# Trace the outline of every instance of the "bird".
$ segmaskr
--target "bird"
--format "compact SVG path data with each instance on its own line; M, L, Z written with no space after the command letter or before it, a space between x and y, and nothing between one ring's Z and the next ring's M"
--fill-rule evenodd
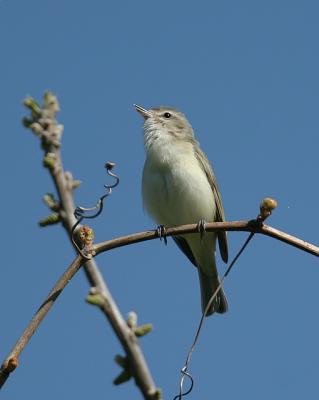
M197 269L200 283L202 314L220 283L215 258L216 241L218 240L222 260L226 263L228 262L228 249L226 232L204 232L205 222L226 221L220 193L214 173L210 163L194 136L194 130L184 114L173 107L161 106L156 108L146 109L134 103L135 109L144 117L144 143L146 155L142 178L142 194L144 208L160 227L169 227L193 223L197 222L202 234L195 233L191 234L174 236L173 239L179 248ZM228 303L223 288L221 288L204 316L210 316L215 312L222 314L228 311Z

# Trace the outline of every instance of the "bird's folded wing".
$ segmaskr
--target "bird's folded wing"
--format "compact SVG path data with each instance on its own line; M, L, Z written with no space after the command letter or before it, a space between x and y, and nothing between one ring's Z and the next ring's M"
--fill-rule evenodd
M196 261L191 249L186 239L180 236L174 236L173 239L179 248L196 267L197 267Z
M217 183L216 178L212 170L208 159L197 145L195 148L196 157L204 171L206 175L212 189L216 204L216 222L221 222L225 221L225 216L223 207L220 192ZM228 261L228 254L227 235L225 231L220 231L222 232L218 232L218 239L221 256L224 262L227 263Z

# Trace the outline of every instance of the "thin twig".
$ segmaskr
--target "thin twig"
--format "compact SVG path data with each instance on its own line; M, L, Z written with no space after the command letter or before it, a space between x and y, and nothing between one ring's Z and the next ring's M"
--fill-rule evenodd
M34 333L58 297L75 274L80 268L83 263L83 260L81 256L77 256L58 281L46 298L35 314L27 327L7 357L4 361L0 370L0 389L8 378L10 373L14 371L11 366L12 364L12 360L17 360L19 355L28 343Z
M179 387L179 393L175 396L173 400L182 400L183 397L187 395L192 391L194 384L194 380L192 376L188 371L191 359L200 335L202 329L204 325L204 321L209 309L215 300L218 294L222 288L225 280L232 270L241 255L247 247L250 242L254 236L256 232L251 232L233 259L228 266L219 283L217 287L211 296L205 308L202 313L192 344L188 352L185 363L181 370L181 375ZM273 210L277 207L277 201L271 198L264 198L260 205L260 211L255 221L250 221L250 224L256 227L262 227L264 221L271 215ZM190 379L191 383L190 387L187 391L183 392L184 381L186 377Z
M201 331L203 327L206 315L211 305L215 299L218 293L223 286L225 280L228 275L232 269L236 262L247 246L255 234L256 233L252 232L245 241L241 248L232 261L221 279L219 284L212 295L203 312L198 325L192 344L188 353L186 359L185 363L181 370L181 376L179 386L179 393L172 400L180 400L191 392L193 388L194 384L194 379L188 371L189 365L194 351L200 335ZM190 387L183 393L183 389L185 377L189 378L191 383Z
M228 231L246 231L266 235L281 241L318 257L319 257L319 247L304 241L298 238L266 225L260 227L250 221L234 221L230 222L220 222L206 223L205 230L209 232ZM85 261L78 256L72 263L64 274L52 290L47 298L37 312L19 340L5 360L0 369L0 388L12 370L10 361L19 355L44 317L50 309L56 297L54 298L49 307L45 306L52 293L60 294L76 271L73 272L73 275L69 276L69 270L75 268L79 269L79 260ZM158 235L157 230L136 233L96 244L96 253L98 254L120 247L134 244L140 242L157 239ZM166 229L166 236L173 236L183 234L198 233L198 224L190 224ZM136 338L131 338L131 331L126 332L127 323L124 321L119 330L123 336L120 340L124 348L132 341L135 352L135 342ZM101 306L106 314L115 308L106 300ZM122 319L114 318L110 318L110 323L118 324ZM68 276L68 279L62 280L64 276Z
M243 231L256 233L271 237L311 254L315 256L319 257L319 247L279 230L267 225L263 225L259 227L253 224L249 221L241 220L243 221L217 222L205 223L205 230L208 232L231 231ZM159 237L156 230L155 230L136 233L102 242L96 244L94 248L97 254L113 249L124 246L154 239ZM176 227L166 228L165 235L170 236L193 233L198 233L198 224L188 224Z
M53 180L59 199L59 215L63 225L67 232L69 237L71 237L72 228L76 222L74 214L75 206L73 198L73 191L76 186L71 174L64 171L61 154L61 137L63 130L63 126L58 124L55 118L56 114L59 110L58 98L48 91L44 97L44 104L42 108L32 98L28 98L23 102L31 111L32 119L25 118L24 121L25 126L30 128L40 138L44 154L44 164L48 169ZM108 306L100 308L112 327L127 355L135 381L146 400L158 399L160 393L155 384L137 340L132 340L132 331L128 326L109 290L103 277L94 259L85 262L84 267L85 272L90 285L94 287L100 292Z
M47 94L45 98L46 107L42 111L32 99L28 99L24 104L32 110L32 116L38 120L27 120L23 122L34 131L42 141L42 146L45 151L44 164L49 168L59 196L60 203L59 216L69 235L75 222L73 213L74 207L72 190L75 186L75 182L70 174L64 173L60 151L60 138L63 128L55 121L55 114L59 108L56 98L51 94ZM134 378L145 399L160 398L159 392L156 388L134 333L128 326L115 303L94 260L90 260L85 263L85 270L90 284L98 289L104 300L100 308L109 321L127 354ZM0 388L5 383L9 375L16 367L18 363L17 357L22 351L58 296L81 265L82 259L79 255L63 275L33 318L29 325L0 368ZM206 230L211 232L224 231L245 231L263 234L275 238L316 256L319 256L319 248L311 244L268 226L257 227L249 221L234 221L236 222L210 223L205 224ZM104 252L114 248L153 239L158 238L158 231L146 231L103 242L95 246L96 253ZM198 224L192 224L167 229L164 235L168 236L191 233L198 233ZM70 273L68 280L63 278Z

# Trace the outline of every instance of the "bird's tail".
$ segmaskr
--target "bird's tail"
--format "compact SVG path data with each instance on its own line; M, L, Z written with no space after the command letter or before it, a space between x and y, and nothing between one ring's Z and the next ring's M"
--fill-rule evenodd
M201 293L202 313L205 309L212 296L216 290L220 282L218 276L212 276L206 275L199 267L198 269L200 284ZM218 292L216 297L207 311L206 316L208 316L215 312L220 313L224 313L228 311L228 303L224 292L222 287Z

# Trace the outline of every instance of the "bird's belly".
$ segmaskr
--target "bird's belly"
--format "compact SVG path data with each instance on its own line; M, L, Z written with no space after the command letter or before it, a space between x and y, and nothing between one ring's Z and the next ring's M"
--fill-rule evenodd
M146 165L144 170L143 179L143 195L144 205L149 214L154 218L157 223L169 226L180 225L190 223L196 223L200 220L213 221L215 216L216 207L212 190L205 174L195 160L190 163L184 162L175 164L169 168L152 168Z

